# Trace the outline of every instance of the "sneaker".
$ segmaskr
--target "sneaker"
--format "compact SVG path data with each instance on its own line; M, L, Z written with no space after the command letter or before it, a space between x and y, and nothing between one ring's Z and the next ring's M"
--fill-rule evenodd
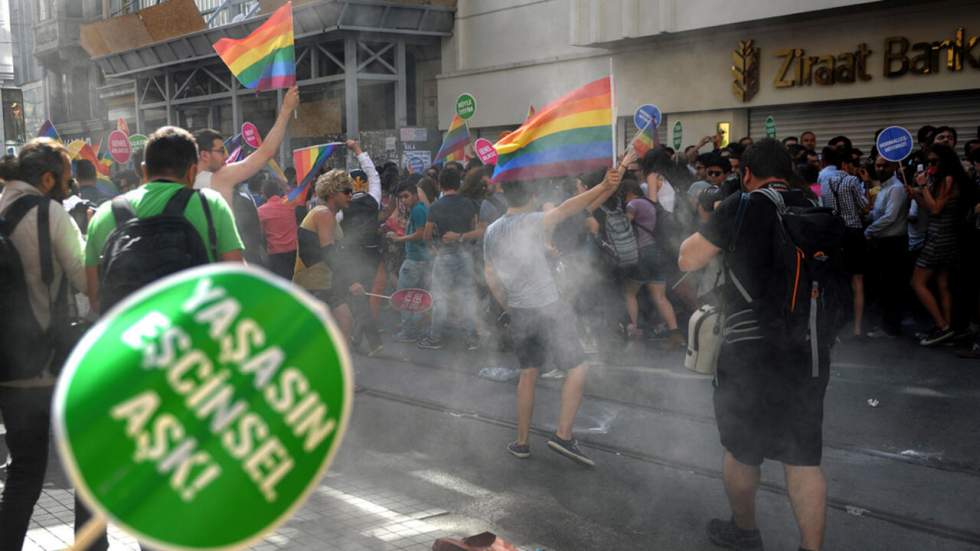
M508 452L518 458L523 459L529 458L531 454L529 445L525 444L524 445L518 444L515 440L515 442L510 443L507 447Z
M744 530L739 528L735 525L734 520L725 521L718 519L712 519L707 526L707 533L710 540L714 545L736 551L764 551L763 544L759 530Z
M934 328L931 332L920 340L920 345L925 347L934 346L942 343L953 338L955 336L955 332L950 328L942 329L938 328Z
M474 351L479 350L480 346L480 341L479 337L474 336L466 339L466 347L468 351Z
M566 373L562 370L555 368L557 369L552 369L542 374L540 378L549 379L563 379L566 377Z
M418 340L417 347L423 349L435 350L439 350L443 348L441 341L433 339L427 336L425 336Z
M418 337L411 336L401 332L397 332L393 337L395 342L404 343L415 343L419 340Z
M575 439L569 440L564 440L557 436L557 434L553 434L548 442L548 446L554 451L561 454L570 459L582 465L589 467L595 467L595 463L581 451Z
M369 357L375 357L383 351L384 347L382 343L378 343L374 344L370 344L368 348L369 348L367 355Z

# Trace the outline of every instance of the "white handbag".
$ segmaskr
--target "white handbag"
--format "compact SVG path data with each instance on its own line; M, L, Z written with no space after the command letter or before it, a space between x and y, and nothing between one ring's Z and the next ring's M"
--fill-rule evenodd
M713 375L715 372L723 339L723 319L718 309L710 305L704 305L695 312L690 318L687 351L684 364L685 368L700 374Z

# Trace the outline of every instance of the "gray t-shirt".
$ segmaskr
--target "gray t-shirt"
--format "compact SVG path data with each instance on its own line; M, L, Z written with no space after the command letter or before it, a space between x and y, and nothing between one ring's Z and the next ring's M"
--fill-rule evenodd
M543 224L544 213L539 212L516 214L506 214L488 227L484 239L484 255L487 262L492 263L499 280L507 294L509 305L516 308L540 308L556 302L559 298L558 290L551 269L547 260L545 246L547 242Z

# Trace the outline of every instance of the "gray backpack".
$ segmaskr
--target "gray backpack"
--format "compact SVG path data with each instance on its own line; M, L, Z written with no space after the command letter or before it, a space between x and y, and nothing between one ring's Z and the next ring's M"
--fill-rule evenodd
M639 257L637 241L633 226L623 210L619 209L611 210L604 206L600 207L605 215L605 223L597 241L603 257L609 266L615 268L625 268L634 266L638 263Z

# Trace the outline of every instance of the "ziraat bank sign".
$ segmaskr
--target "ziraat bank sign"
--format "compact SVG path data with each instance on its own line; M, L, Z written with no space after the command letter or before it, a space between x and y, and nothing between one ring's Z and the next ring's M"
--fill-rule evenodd
M882 78L897 79L910 75L934 75L944 72L954 73L980 71L980 36L969 36L965 28L958 28L950 38L929 42L913 42L908 38L899 36L885 38L879 51L863 42L850 51L813 53L803 48L784 48L773 52L776 70L772 78L773 86L778 89L837 85L873 81L879 74ZM752 81L759 81L758 71L761 64L750 62L760 57L760 49L754 46L753 41L742 41L733 53L734 91L741 101L749 101L754 94L744 93L753 89Z

